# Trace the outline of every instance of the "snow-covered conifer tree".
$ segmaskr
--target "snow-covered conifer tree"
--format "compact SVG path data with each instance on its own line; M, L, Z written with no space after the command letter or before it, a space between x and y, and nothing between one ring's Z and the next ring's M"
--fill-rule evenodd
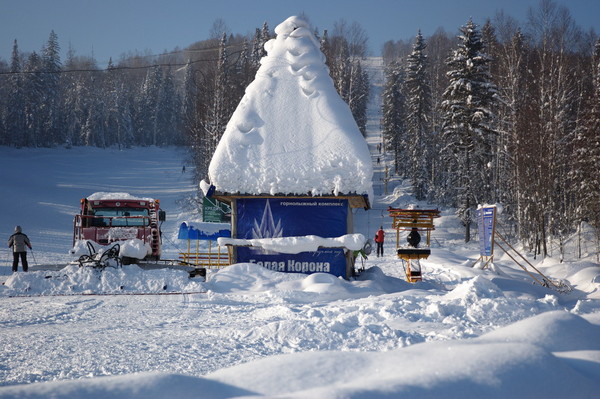
M341 38L340 42L339 53L335 58L335 67L333 68L332 75L336 89L344 101L348 104L349 98L349 88L351 72L351 63L348 45L347 41Z
M42 63L43 75L41 76L43 84L41 115L43 126L43 137L40 137L40 143L45 146L49 146L62 141L61 135L64 130L64 126L60 126L61 116L59 115L60 107L60 83L62 66L60 59L60 47L58 41L58 37L54 31L51 31L47 44L44 47L42 53Z
M170 145L181 144L181 127L180 118L181 100L175 86L173 75L170 67L167 67L161 81L162 85L157 102L157 140L156 145Z
M465 227L465 241L470 241L470 228L473 220L472 211L476 205L489 201L491 193L491 163L494 150L495 137L497 133L494 129L494 111L497 101L497 90L490 77L489 66L490 59L484 51L484 46L476 24L470 19L460 30L458 47L447 62L449 68L448 75L450 82L444 94L444 101L442 105L444 112L444 121L442 135L443 146L442 155L448 175L452 198L447 199L452 205L457 206L459 215Z
M382 118L381 125L385 149L393 154L394 158L394 165L396 174L400 173L402 166L406 160L404 157L405 129L405 99L403 89L403 84L404 76L403 71L398 62L392 62L387 67L385 71L385 84L382 96Z
M8 102L11 106L8 106L5 124L8 134L5 144L22 146L22 141L26 132L25 98L23 89L24 81L22 73L21 58L18 49L17 39L13 45L10 68L11 75L9 81Z
M25 68L26 73L23 88L25 103L26 130L21 138L17 140L17 146L37 147L39 140L42 135L44 126L43 113L43 97L44 93L43 66L42 60L34 50L29 56Z
M420 30L416 37L412 52L407 59L405 84L407 117L406 121L406 143L407 155L409 160L408 171L415 197L419 200L424 200L428 192L431 169L430 165L431 153L430 148L431 142L431 127L430 123L431 103L431 91L427 70L427 56L424 52L426 45Z
M136 126L138 143L142 145L157 145L158 135L158 101L162 85L162 72L159 66L154 66L148 69L148 70L137 101L136 114Z

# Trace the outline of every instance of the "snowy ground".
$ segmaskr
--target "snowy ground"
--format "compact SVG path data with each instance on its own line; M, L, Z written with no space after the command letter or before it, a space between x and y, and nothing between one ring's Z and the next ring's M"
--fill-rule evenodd
M364 274L349 282L326 275L281 274L243 263L209 275L206 282L189 278L183 270L142 270L135 266L97 272L70 267L63 270L10 274L8 249L1 250L0 279L6 284L0 288L0 398L159 398L294 397L327 398L339 397L482 398L596 398L600 389L600 275L593 241L586 242L586 258L577 260L572 249L565 264L554 258L531 260L542 271L555 279L567 279L575 289L567 295L533 284L531 278L503 255L495 260L499 273L470 267L478 256L478 243L463 244L463 232L451 210L444 210L436 225L431 257L423 262L424 282L410 284L404 281L401 263L394 255L394 234L385 210L388 205L403 206L413 203L409 190L397 181L390 182L386 196L381 178L386 159L377 164L377 115L371 115L369 143L375 169L373 210L356 212L355 231L371 238L380 224L388 232L384 257L369 256ZM98 191L115 191L159 198L169 217L163 228L167 258L186 246L175 239L180 222L194 219L185 199L194 193L188 172L180 172L186 155L178 149L138 148L124 151L91 149L18 150L0 147L0 229L6 241L16 223L22 225L34 245L32 265L69 262L73 218L80 199Z
M175 392L192 397L199 389L218 397L249 395L312 397L376 397L404 393L413 397L508 397L594 397L600 387L600 276L591 244L587 259L560 264L554 257L534 264L554 278L567 278L576 290L563 295L537 285L507 258L501 256L495 263L507 276L469 267L477 257L477 244L462 244L462 231L449 210L439 219L431 258L424 262L424 281L413 285L403 281L400 261L393 256L393 235L388 218L380 214L390 204L401 207L412 200L401 185L386 197L377 182L375 210L357 213L357 231L370 237L381 222L389 235L384 258L369 257L366 271L357 281L345 281L326 275L280 274L246 264L210 274L207 282L188 280L186 272L169 270L144 271L134 266L101 274L71 267L58 272L39 271L10 276L7 249L3 250L2 276L6 284L0 291L0 347L0 397L45 397L50 391L58 397L153 397L166 397ZM188 175L180 173L184 155L175 149L95 150L20 150L0 148L1 181L8 183L0 200L2 227L7 239L13 225L20 222L33 241L36 259L31 265L68 260L72 215L80 198L97 191L127 191L160 198L171 220L162 227L167 237L175 236L178 223L192 216L177 201L192 193ZM17 184L5 170L18 158L25 166L25 181ZM85 170L84 160L93 158L102 165L96 170ZM177 242L173 239L167 246L175 254ZM126 295L144 292L162 295Z

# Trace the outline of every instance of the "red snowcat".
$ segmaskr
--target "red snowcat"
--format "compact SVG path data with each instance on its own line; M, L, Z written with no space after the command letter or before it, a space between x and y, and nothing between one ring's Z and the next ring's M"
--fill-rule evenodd
M104 246L121 241L136 239L143 241L149 249L143 260L159 260L161 255L161 235L159 222L166 221L166 213L160 209L160 201L152 199L127 198L123 199L95 199L92 195L91 199L87 198L81 199L80 214L76 215L74 221L73 246L79 240L88 240Z

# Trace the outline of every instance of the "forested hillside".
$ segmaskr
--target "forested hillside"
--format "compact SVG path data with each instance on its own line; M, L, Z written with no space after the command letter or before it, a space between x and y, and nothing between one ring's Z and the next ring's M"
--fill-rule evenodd
M415 196L442 205L456 207L465 226L465 240L471 239L470 229L478 203L503 203L506 228L536 253L545 255L547 240L556 239L561 243L587 222L600 231L600 43L596 32L582 32L567 9L549 0L542 0L521 22L501 12L479 25L465 16L465 24L454 32L439 30L426 38L418 31L412 39L387 42L382 50L386 74L381 123L384 149L394 164L391 171L411 181ZM265 53L264 44L275 35L265 23L252 35L226 34L217 20L208 38L161 55L129 53L101 68L93 58L77 56L72 48L61 61L59 39L53 31L39 52L21 53L16 38L11 59L0 63L0 145L19 147L89 146L114 147L181 145L189 147L198 180L204 178L213 153L229 119L254 76ZM361 63L367 53L368 34L357 24L340 21L329 30L315 31L337 91L348 104L363 135L366 127L369 78Z
M10 62L0 66L0 145L23 147L84 146L110 147L186 145L191 147L199 178L205 177L209 161L230 117L243 95L246 87L254 78L262 57L266 55L264 44L275 36L265 23L252 37L222 33L218 20L212 30L214 37L194 43L187 48L159 55L135 54L125 55L117 62L110 61L106 69L99 68L95 59L88 57L79 57L70 49L64 63L60 58L60 48L58 36L53 31L40 53L21 53L15 39ZM369 84L367 75L362 70L360 61L366 54L366 35L358 25L348 25L342 20L329 35L326 29L319 37L332 77L341 96L349 105L364 135Z
M547 255L547 240L556 239L562 252L565 238L579 230L584 222L600 228L600 42L594 32L583 32L571 17L567 9L545 0L535 9L531 9L524 25L501 13L481 26L468 19L457 36L440 31L426 39L419 32L412 43L388 42L384 50L387 77L384 89L382 126L385 145L393 157L396 172L411 180L416 197L456 208L465 226L465 240L469 240L476 204L501 203L504 207L505 227L537 254Z

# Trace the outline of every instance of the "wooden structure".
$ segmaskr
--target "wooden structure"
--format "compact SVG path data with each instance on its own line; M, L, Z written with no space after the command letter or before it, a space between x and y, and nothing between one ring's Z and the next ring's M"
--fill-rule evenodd
M179 252L179 261L186 265L190 265L212 269L215 268L221 268L230 265L230 258L228 252L222 249L218 244L216 253L212 247L212 242L208 240L209 246L208 250L200 250L198 241L196 241L196 246L195 250L191 250L190 240L188 240L188 247L187 252Z
M407 282L416 282L422 280L422 274L421 270L420 259L427 259L431 253L430 247L431 235L431 231L435 230L433 219L440 216L439 210L435 209L403 209L388 207L388 213L393 219L392 226L396 231L396 248L398 257L403 261L404 269L406 276ZM401 231L410 231L411 235L416 233L416 240L409 239L409 246L400 246L400 239ZM420 232L425 232L425 247L419 247Z
M230 265L230 258L226 249L217 244L216 247L216 253L213 247L213 242L216 242L219 237L230 237L230 227L228 223L218 223L200 222L193 225L183 221L180 227L178 238L187 240L187 251L179 253L179 261L183 264L197 267L210 268L221 268ZM208 242L208 248L204 245L200 246L200 241Z

